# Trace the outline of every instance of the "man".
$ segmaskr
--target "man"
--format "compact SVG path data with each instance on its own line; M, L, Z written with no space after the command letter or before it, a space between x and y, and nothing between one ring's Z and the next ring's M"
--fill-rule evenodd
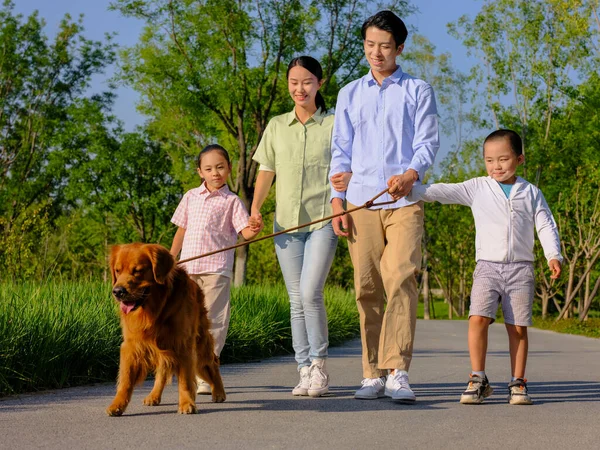
M423 179L426 170L432 165L439 146L437 111L434 94L430 85L403 72L396 62L396 57L402 53L408 32L402 20L390 11L381 11L368 19L362 26L365 55L370 67L369 74L344 86L338 97L332 141L332 158L330 174L332 185L332 206L334 214L343 212L345 197L348 208L363 204L386 188L397 198L409 193L414 183ZM337 235L348 237L349 249L354 268L354 280L361 327L363 374L362 387L354 394L357 399L375 399L386 395L397 401L413 403L416 399L408 381L408 372L412 357L418 297L416 275L421 265L421 240L423 232L423 202L411 203L403 198L396 203L371 210L365 209L333 220L333 227ZM391 200L387 193L380 201Z

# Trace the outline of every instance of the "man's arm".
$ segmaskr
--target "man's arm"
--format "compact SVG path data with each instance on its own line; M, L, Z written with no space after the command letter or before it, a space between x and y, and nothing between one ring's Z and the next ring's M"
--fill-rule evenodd
M351 122L348 111L349 101L346 91L342 90L338 96L335 112L334 123L331 145L331 160L329 176L330 180L339 178L341 173L347 173L351 172L352 156L352 148L354 137L354 129ZM336 190L332 185L331 192L331 199L336 198L345 199L345 192Z
M354 130L348 112L348 99L346 91L342 90L338 96L334 121L331 150L332 156L329 176L332 181L331 196L331 201L333 213L337 214L344 211L343 201L346 194L345 189L340 191L336 190L340 178L343 182L344 176L339 174L351 172L352 154L352 148L354 137ZM347 237L348 221L347 214L331 220L335 235Z

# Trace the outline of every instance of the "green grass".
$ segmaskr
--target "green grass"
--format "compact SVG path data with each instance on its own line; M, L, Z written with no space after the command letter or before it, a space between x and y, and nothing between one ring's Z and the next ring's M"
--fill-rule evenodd
M65 387L115 379L118 366L118 357L121 334L116 306L110 295L110 286L102 283L49 283L40 284L0 285L0 396L36 390ZM232 310L230 328L225 348L221 356L224 363L247 361L292 352L291 341L289 303L284 286L246 286L232 289ZM327 288L325 293L331 346L359 335L358 316L353 295L338 288Z
M583 322L579 322L579 319L575 318L569 319L564 319L556 323L555 322L555 318L549 318L545 319L534 317L533 322L533 326L540 329L548 330L563 333L586 336L587 337L600 338L600 318L591 318Z

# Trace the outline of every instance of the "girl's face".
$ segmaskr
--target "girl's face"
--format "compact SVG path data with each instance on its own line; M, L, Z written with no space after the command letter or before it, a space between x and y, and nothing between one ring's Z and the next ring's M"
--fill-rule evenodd
M324 80L319 81L315 75L303 67L299 66L295 66L289 71L288 78L288 86L289 92L296 106L306 108L314 108L316 105L315 101L316 95Z
M524 155L517 156L512 149L508 139L496 139L487 142L484 146L484 156L486 168L488 175L498 182L508 184L514 184L516 180L515 172L518 166L524 162Z
M200 163L200 168L197 169L199 176L205 180L208 190L212 192L221 188L225 183L231 171L231 167L223 155L217 151L211 151L202 155Z

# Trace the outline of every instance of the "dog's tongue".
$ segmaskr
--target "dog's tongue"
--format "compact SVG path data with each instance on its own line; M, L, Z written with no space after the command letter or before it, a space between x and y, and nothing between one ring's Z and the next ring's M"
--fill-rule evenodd
M121 311L126 314L127 314L132 311L135 306L135 302L121 302L120 305Z

